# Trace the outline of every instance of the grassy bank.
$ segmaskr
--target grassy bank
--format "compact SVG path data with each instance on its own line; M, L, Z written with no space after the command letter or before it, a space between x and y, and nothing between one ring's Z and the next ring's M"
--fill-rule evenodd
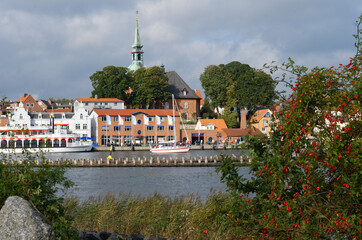
M120 194L119 196L109 194L103 198L93 198L83 202L73 199L69 199L65 201L66 214L74 218L74 222L73 226L78 229L125 233L123 234L138 233L150 237L159 237L181 239L228 239L232 237L232 229L230 229L227 218L227 207L230 200L226 194L213 192L204 203L199 197L192 195L172 198L166 197L156 193L148 197L144 197Z

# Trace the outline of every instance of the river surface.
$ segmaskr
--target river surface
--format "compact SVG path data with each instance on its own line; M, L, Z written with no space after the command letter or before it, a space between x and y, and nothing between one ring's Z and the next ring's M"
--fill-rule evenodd
M108 193L119 194L130 194L146 197L151 195L156 192L172 198L176 196L185 196L191 194L198 196L204 201L212 191L226 191L226 185L220 182L220 175L215 174L215 167L91 167L89 168L73 168L68 170L66 176L76 184L76 188L68 190L65 196L70 196L75 197L82 201L86 200L91 197L100 197L104 196ZM165 154L159 155L151 153L148 151L116 151L111 154L115 158L132 158L155 157L159 156L163 158L176 157L212 156L224 154L240 156L243 150L191 150L185 154ZM45 157L49 159L92 159L107 158L110 152L91 152L69 153L47 153ZM246 166L240 169L240 174L249 179L249 170Z

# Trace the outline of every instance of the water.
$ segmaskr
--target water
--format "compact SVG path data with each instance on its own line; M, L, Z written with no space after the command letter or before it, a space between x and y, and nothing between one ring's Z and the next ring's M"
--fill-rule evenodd
M185 196L192 193L198 195L204 201L212 190L225 192L226 188L224 184L220 182L220 176L216 175L214 167L138 167L116 168L94 168L77 168L71 169L67 172L66 176L75 182L78 187L68 192L66 196L72 196L76 197L80 200L86 200L90 197L104 196L108 193L112 193L117 195L121 193L137 195L146 197L156 192L172 198L176 196ZM244 177L248 175L248 168L245 167L240 170Z
M179 154L176 153L172 154L155 154L148 151L116 151L111 153L114 158L136 158L140 157L141 158L146 157L148 158L152 156L154 158L158 156L167 158L172 157L174 158L177 157L181 158L182 156L187 158L197 156L195 157L202 156L212 156L226 154L230 155L235 154L233 155L239 156L242 154L242 150L191 150L187 153ZM109 155L109 151L100 151L96 152L88 152L66 153L45 153L46 158L55 160L58 159L97 159L101 158L106 159Z
M161 194L172 198L178 196L191 194L198 195L204 201L211 191L226 191L226 185L220 182L220 177L215 172L215 167L118 167L100 167L92 167L90 168L73 168L68 170L66 176L78 186L74 189L68 190L65 196L70 196L75 197L82 201L86 200L91 197L105 196L109 192L117 195L120 193L137 195L145 197L157 192ZM115 158L131 158L156 157L158 156L167 158L172 157L185 157L212 156L224 154L240 156L243 152L240 150L191 150L185 154L164 154L160 155L154 154L149 151L116 151L111 154ZM68 153L46 153L45 157L49 159L90 159L101 158L106 159L110 152L90 152ZM249 169L245 167L240 169L240 174L247 177L249 176Z

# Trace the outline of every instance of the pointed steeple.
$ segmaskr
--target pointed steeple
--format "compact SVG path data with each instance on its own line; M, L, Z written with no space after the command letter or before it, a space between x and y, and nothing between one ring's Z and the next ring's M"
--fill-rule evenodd
M140 38L138 26L138 17L136 17L136 23L135 36L134 43L132 46L132 53L131 51L132 57L132 63L128 68L129 70L134 71L142 67L146 67L143 62L143 53L144 53L142 49L143 46L140 41ZM135 13L138 14L138 11Z

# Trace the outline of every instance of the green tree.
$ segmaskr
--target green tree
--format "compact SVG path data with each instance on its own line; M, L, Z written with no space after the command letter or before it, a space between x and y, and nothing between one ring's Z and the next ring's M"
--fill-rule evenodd
M270 75L260 70L253 69L249 65L238 62L232 62L225 65L221 65L225 70L231 74L233 80L228 92L228 107L235 107L239 109L243 108L247 108L251 114L255 111L255 107L258 105L267 106L272 105L277 97L275 91L276 83Z
M154 108L154 104L158 102L164 103L170 99L171 95L169 91L168 92L169 85L167 77L163 68L156 66L148 68L141 68L137 70L134 74L134 79L135 79L133 88L134 94L132 102L133 102L134 106L139 107Z
M200 76L200 80L205 93L205 97L207 97L211 100L211 104L214 108L221 107L225 107L227 100L227 90L230 86L232 82L231 83L231 78L230 74L226 72L223 68L215 65L211 65L206 67L204 71Z
M202 106L200 111L202 118L217 118L217 114L212 111L209 100L210 99L206 98L204 100L204 105Z
M117 98L123 100L127 103L131 97L127 93L133 85L133 79L127 68L123 67L105 66L102 71L98 71L90 76L91 83L94 89L92 92L92 97L96 96L100 98Z
M52 226L55 232L57 239L75 239L78 234L71 229L72 218L65 216L64 199L56 195L63 192L75 184L65 177L65 172L71 166L65 162L61 166L54 167L48 164L43 154L36 156L25 151L21 158L24 159L20 164L19 159L12 159L8 156L2 155L0 161L0 209L8 197L16 195L30 202L33 207L44 215L46 222ZM35 158L41 159L39 166L36 162Z
M229 219L235 227L235 233L238 238L293 239L353 239L362 236L362 213L361 183L362 163L361 159L362 149L361 139L362 135L362 106L360 101L362 70L362 58L361 51L347 64L329 68L315 68L309 71L290 62L283 66L290 72L296 74L295 83L292 87L293 94L289 98L290 105L283 110L276 121L277 125L269 139L264 136L247 139L253 156L252 164L250 168L253 177L248 180L239 175L236 167L230 158L226 157L218 170L222 174L221 179L228 185L228 190L234 199L230 206ZM358 30L359 36L362 31Z
M237 119L237 113L233 111L231 111L227 109L225 109L221 115L221 118L224 119L225 122L229 129L230 128L235 128L239 127L239 125Z

